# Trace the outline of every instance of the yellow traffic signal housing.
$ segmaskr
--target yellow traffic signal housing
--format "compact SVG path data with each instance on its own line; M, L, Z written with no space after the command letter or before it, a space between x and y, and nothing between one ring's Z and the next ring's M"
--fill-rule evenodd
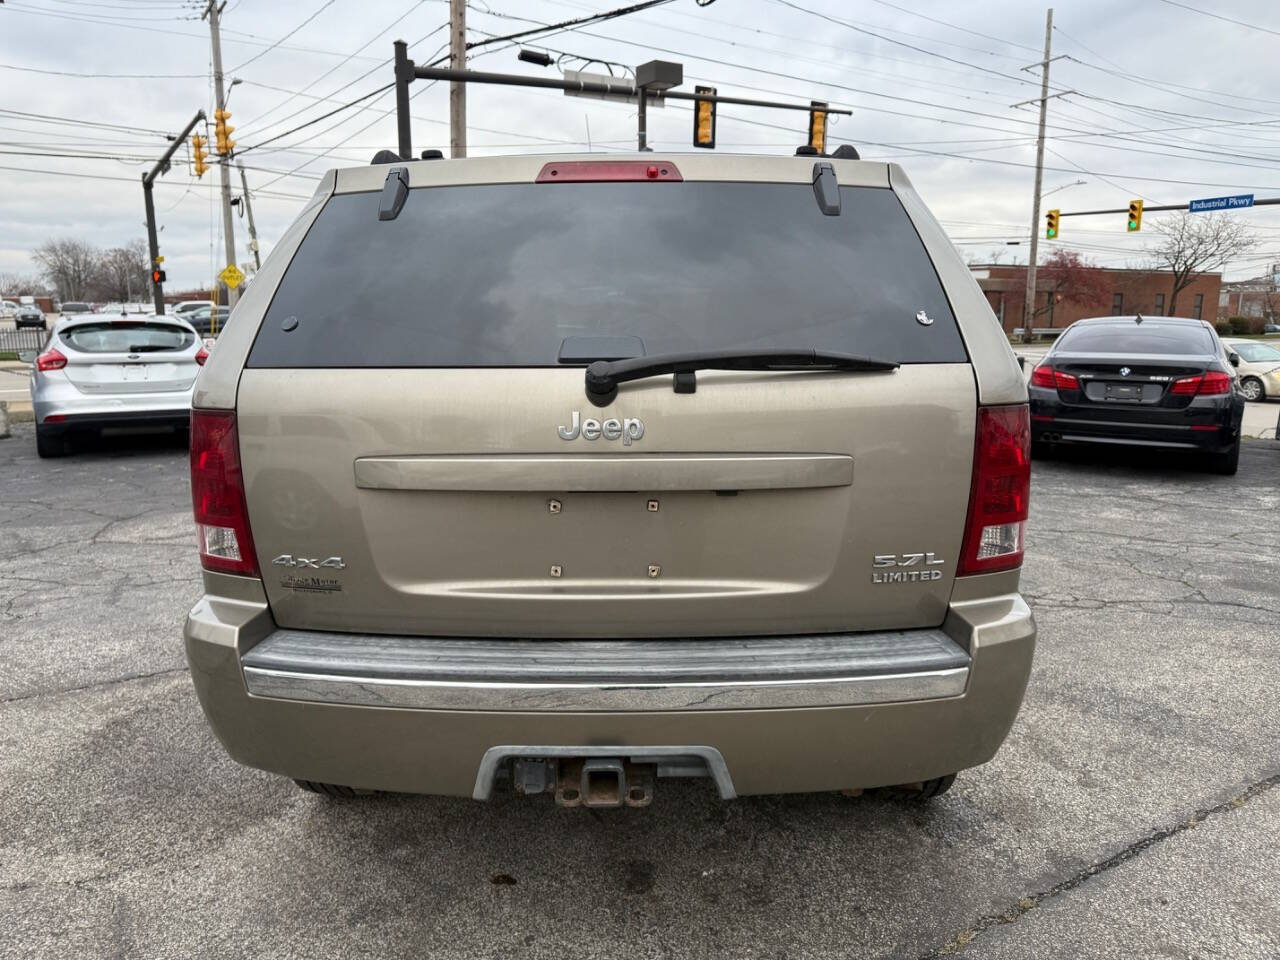
M809 115L808 144L820 154L825 154L828 115L826 110L828 103L819 101L811 101L811 109Z
M694 121L693 146L701 148L715 149L716 133L716 104L714 100L700 100L694 100ZM705 86L695 86L695 94L715 96L717 88Z
M229 111L221 109L215 111L215 147L217 152L223 156L229 155L235 147L235 141L230 139L230 134L234 131L235 127L228 125L227 120L232 116Z
M1128 211L1127 229L1130 233L1140 231L1143 211L1143 200L1139 199L1135 199L1129 202Z
M204 148L206 143L206 139L197 134L192 137L192 143L194 167L197 177L202 177L208 169L208 164L205 162L207 158L207 154Z
M1060 213L1059 209L1052 209L1047 212L1046 217L1046 239L1054 239L1058 238Z

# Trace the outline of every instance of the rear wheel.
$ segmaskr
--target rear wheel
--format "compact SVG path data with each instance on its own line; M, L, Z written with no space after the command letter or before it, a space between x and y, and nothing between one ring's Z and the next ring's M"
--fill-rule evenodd
M1240 389L1246 400L1253 402L1262 401L1265 397L1265 391L1262 383L1257 377L1245 377L1240 384Z
M1212 470L1216 473L1224 475L1233 475L1237 474L1241 440L1237 439L1231 448L1224 453L1213 455L1210 465Z
M64 437L37 424L36 429L36 441L37 453L40 458L54 458L63 456L67 451L67 444Z
M300 788L305 791L322 795L332 798L347 799L372 795L377 791L362 790L348 786L321 782L295 779L294 783Z
M893 800L919 802L930 800L948 791L956 779L956 773L920 782L879 788L876 792L881 796Z

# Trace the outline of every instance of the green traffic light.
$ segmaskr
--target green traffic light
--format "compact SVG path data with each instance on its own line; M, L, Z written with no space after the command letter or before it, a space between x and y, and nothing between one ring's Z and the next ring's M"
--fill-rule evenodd
M1056 237L1056 230L1050 228L1047 232L1047 238L1051 239Z

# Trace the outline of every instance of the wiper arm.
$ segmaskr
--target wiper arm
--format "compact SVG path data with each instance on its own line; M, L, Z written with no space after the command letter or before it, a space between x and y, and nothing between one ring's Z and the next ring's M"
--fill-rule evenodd
M889 371L899 367L898 362L809 348L788 350L775 349L696 351L610 361L595 361L587 367L585 376L586 396L596 406L606 406L614 400L620 383L666 373L675 373L674 388L676 392L691 393L697 388L693 372L700 369L736 370L800 370Z

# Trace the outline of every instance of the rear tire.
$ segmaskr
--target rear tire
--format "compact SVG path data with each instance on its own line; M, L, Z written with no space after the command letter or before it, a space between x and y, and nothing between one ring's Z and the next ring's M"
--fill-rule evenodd
M1261 380L1255 377L1246 377L1241 380L1240 387L1242 393L1247 401L1254 402L1265 401L1265 390Z
M917 783L897 785L879 788L876 793L885 798L899 801L922 802L930 800L945 793L950 789L956 778L956 774L951 774Z
M377 791L362 790L348 786L321 782L295 779L293 782L302 790L336 799L349 799L373 795Z
M1224 453L1212 455L1210 464L1212 471L1218 474L1230 476L1237 474L1240 449L1240 440L1238 437L1232 447Z
M38 456L43 459L55 458L63 456L67 453L67 444L64 437L38 425L36 425L36 446Z

